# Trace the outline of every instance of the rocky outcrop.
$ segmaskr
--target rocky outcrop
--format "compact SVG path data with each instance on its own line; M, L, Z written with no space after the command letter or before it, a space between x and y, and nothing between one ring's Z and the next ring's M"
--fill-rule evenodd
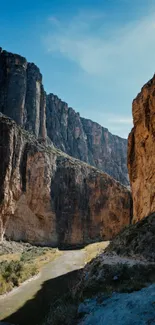
M68 156L57 149L47 146L42 142L38 142L35 136L17 126L15 122L1 114L0 119L0 154L1 158L0 163L0 235L2 240L4 234L10 239L27 241L34 244L57 246L82 245L91 242L110 239L115 235L126 225L130 223L131 213L131 198L130 193L124 186L117 182L107 175L88 165Z
M113 135L109 131L98 124L83 118L65 103L61 101L58 97L52 94L46 96L42 83L42 76L37 66L32 63L28 63L25 58L15 54L10 53L1 49L0 52L0 112L14 119L17 123L27 130L34 133L36 137L46 139L46 134L50 138L54 145L66 153L85 162L90 164L99 169L107 173L125 185L129 185L127 167L127 140Z
M46 95L43 88L42 81L42 76L38 68L33 64L27 63L26 59L18 55L13 54L6 51L1 50L0 53L0 111L4 114L10 117L16 121L20 125L24 127L28 130L33 132L37 137L46 138L46 116L45 112L46 106Z
M155 211L155 145L155 75L141 90L141 91L133 102L133 107L132 107L134 127L131 132L129 136L128 143L128 167L131 186L132 190L133 200L133 221L135 222L143 218L151 213Z
M126 159L127 151L127 140L111 134L107 129L96 123L84 118L81 118L79 113L77 113L64 102L63 102L56 96L52 94L47 96L47 133L54 144L57 147L68 154L85 162L107 173L125 185L129 184L127 168L127 157Z
M118 234L106 249L107 253L114 253L118 254L122 256L126 256L133 257L137 259L139 258L146 261L155 262L155 213L152 213L152 214L146 217L138 222L127 227L119 234Z

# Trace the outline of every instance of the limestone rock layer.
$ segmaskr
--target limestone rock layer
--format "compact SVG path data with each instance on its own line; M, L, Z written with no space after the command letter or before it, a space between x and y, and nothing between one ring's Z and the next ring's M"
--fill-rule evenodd
M65 103L60 100L57 96L51 94L47 96L47 134L53 142L55 146L68 154L85 162L107 173L125 185L129 184L127 168L127 140L111 134L108 130L97 123L91 121L91 120L83 118Z
M27 241L35 244L57 246L77 246L100 240L108 240L118 233L122 228L130 223L132 205L130 192L122 185L106 174L76 159L70 157L54 147L48 146L42 140L38 141L34 135L24 130L20 127L12 120L1 114L0 117L0 178L0 233L1 241L5 234L8 239Z

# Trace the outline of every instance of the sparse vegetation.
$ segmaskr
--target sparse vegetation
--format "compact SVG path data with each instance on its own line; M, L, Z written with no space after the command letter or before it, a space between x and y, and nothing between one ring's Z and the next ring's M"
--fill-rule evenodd
M36 264L24 264L23 262L19 261L15 261L11 260L13 261L2 261L0 264L0 294L3 294L10 291L11 290L15 287L20 285L20 283L21 283L38 273L38 271L35 265Z
M99 256L87 266L84 271L80 280L77 284L74 289L73 295L80 300L91 297L99 293L111 294L114 292L128 292L128 293L139 290L144 287L151 283L155 283L155 264L137 264L131 265L124 263L125 264L119 263L111 264L103 264Z
M21 254L20 260L24 262L31 262L32 260L33 259L34 259L40 256L45 255L46 255L46 254L48 250L48 248L32 247L28 249ZM50 249L49 250L50 252Z
M60 299L56 300L52 305L49 313L43 325L69 325L76 324L77 319L81 316L78 313L78 308L79 304L85 300L96 296L99 303L100 297L104 298L111 297L113 292L130 293L134 291L137 291L150 284L155 282L155 264L137 264L133 265L123 264L119 263L111 265L107 264L102 264L99 256L86 266L85 271L80 271L79 276L77 283L72 286L70 291Z
M101 241L103 242L94 243L86 246L84 249L86 253L86 261L87 263L91 261L93 259L98 255L102 253L108 245L109 243L109 241Z
M29 244L24 244L20 243L20 244L12 242L12 246L14 246L13 251L7 242L8 254L5 247L3 255L1 246L0 265L0 295L1 295L10 291L15 287L18 287L22 283L32 277L39 273L41 267L45 264L52 260L61 253L57 249L47 248L32 246Z
M151 262L155 262L155 215L154 213L134 224L130 225L120 232L110 244L106 249L107 254L115 252L117 254L121 256L127 256L140 259L146 260Z

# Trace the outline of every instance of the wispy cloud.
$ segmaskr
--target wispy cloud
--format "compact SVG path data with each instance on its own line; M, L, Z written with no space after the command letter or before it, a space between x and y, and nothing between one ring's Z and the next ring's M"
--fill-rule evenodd
M125 125L129 125L131 126L133 121L131 116L119 116L115 115L117 116L113 116L109 115L111 116L107 116L107 122L111 124L112 125L114 124L119 125L123 125L121 124Z
M118 134L122 137L127 138L128 135L133 125L133 121L132 116L124 115L119 116L116 112L116 114L100 113L102 114L99 113L99 123L108 128L110 132L111 132L114 134ZM95 118L95 116L90 117L94 120ZM104 123L101 122L104 121Z
M91 114L90 110L86 112L87 116L96 120L96 108L98 109L97 116L97 122L108 127L113 132L123 135L127 134L132 126L131 105L133 99L139 91L141 86L153 75L155 68L154 58L155 48L155 11L151 10L150 14L142 16L136 20L126 22L115 22L108 18L105 12L95 12L85 11L69 19L61 20L54 30L49 29L49 33L45 37L46 50L50 53L56 52L64 58L75 63L81 73L81 83L85 83L96 90L96 94L97 102L100 103ZM103 118L100 118L103 112L102 103L108 108L109 116L105 114Z
M62 22L55 31L55 33L49 34L46 38L46 44L49 52L57 51L67 58L75 62L86 72L91 75L99 76L108 75L112 73L129 73L129 75L134 75L132 69L145 69L150 63L150 59L154 58L155 46L155 14L153 14L140 20L121 26L116 26L112 25L110 26L104 25L104 13L97 12L95 13L82 13L74 17L69 21Z
M60 21L58 20L59 19L54 16L49 16L48 18L48 22L52 24L57 27L60 27Z
M106 122L107 127L111 130L112 133L117 134L118 134L123 137L126 138L130 131L133 123L132 117L130 116L120 116L116 115L111 116L107 115Z

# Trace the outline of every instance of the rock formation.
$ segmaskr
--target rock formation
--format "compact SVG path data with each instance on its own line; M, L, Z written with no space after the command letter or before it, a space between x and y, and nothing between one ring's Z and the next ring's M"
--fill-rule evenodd
M68 154L85 162L107 173L125 185L129 184L127 168L127 161L126 154L127 140L111 134L107 129L100 126L99 124L87 119L83 118L65 103L60 100L57 96L51 94L47 96L47 134L53 142L55 146Z
M148 261L153 262L155 263L155 213L152 213L152 214L146 217L138 222L127 227L117 235L114 239L106 249L106 252L112 254L110 253L115 253L122 256L128 256L131 258L144 259Z
M131 132L129 136L128 143L128 164L129 176L132 190L133 200L133 221L135 222L155 211L155 76L146 84L145 84L141 91L133 102L133 109L132 107L134 127Z
M37 137L46 138L46 111L45 113L46 105L46 95L43 88L42 81L42 76L38 68L33 64L27 63L26 59L18 55L15 55L6 51L1 50L0 53L0 111L6 115L10 117L16 121L16 123L24 127L28 130L33 132Z
M65 103L61 101L58 97L52 94L46 96L42 83L42 76L37 66L31 63L27 63L26 59L18 55L7 52L0 49L0 112L12 118L25 129L34 133L36 137L46 139L46 134L50 138L54 145L66 153L72 156L90 164L109 174L117 180L125 185L129 185L127 167L127 140L111 134L107 129L102 127L98 124L83 118Z
M37 140L35 136L17 126L15 122L1 114L0 119L0 198L0 235L2 240L4 234L10 239L27 241L34 244L57 246L82 245L91 242L110 239L115 235L126 225L130 223L131 213L131 196L127 188L114 180L109 176L86 164L76 159L72 158L53 147L45 145L45 142Z

